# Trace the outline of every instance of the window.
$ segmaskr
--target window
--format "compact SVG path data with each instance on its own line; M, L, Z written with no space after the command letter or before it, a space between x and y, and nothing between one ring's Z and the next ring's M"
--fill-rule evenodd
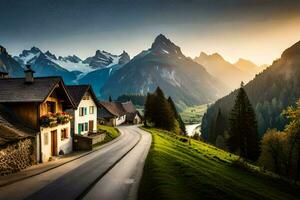
M84 123L84 131L88 131L88 123Z
M83 96L83 100L89 100L89 94L87 93Z
M84 128L82 123L79 123L78 126L78 134L80 135L83 130L84 132Z
M56 113L56 106L55 102L48 102L50 101L46 102L47 106L47 112L50 113Z
M64 129L62 129L61 132L61 141L66 140L64 139L68 139L68 129L66 128Z
M85 107L80 107L79 110L79 116L82 116L87 115L87 108Z
M90 106L89 109L89 114L94 114L94 106Z
M48 145L49 141L48 133L44 133L44 145Z

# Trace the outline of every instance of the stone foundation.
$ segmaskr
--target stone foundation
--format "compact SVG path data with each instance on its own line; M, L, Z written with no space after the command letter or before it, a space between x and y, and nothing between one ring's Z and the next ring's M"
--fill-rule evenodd
M0 150L0 176L1 176L17 172L30 166L34 163L34 147L33 149L34 144L32 139L25 139L17 142L13 144L11 144Z

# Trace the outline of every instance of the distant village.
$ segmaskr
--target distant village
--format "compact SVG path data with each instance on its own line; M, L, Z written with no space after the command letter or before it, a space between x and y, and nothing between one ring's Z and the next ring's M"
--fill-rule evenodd
M0 164L4 166L8 163L15 162L14 167L6 167L6 171L2 171L1 175L16 172L33 164L44 163L52 160L59 156L68 154L74 151L91 150L95 144L102 142L105 137L105 131L98 129L98 125L117 126L124 124L138 124L142 122L142 117L131 101L126 102L104 101L99 101L90 85L65 85L61 77L56 76L48 77L34 77L34 72L28 64L24 74L24 78L10 78L8 73L0 71Z

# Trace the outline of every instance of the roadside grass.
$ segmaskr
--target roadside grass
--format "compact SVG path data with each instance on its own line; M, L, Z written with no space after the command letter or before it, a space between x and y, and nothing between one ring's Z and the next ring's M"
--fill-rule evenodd
M257 199L280 199L285 200L300 199L300 188L288 182L283 181L269 174L261 172L259 167L249 164L246 170L235 165L239 157L202 142L194 140L190 140L191 144L185 139L169 132L151 128L142 128L152 134L152 145L146 161L139 191L139 199L145 200L160 199L165 200L172 199L176 200L211 199L229 199L227 200L242 199L250 200Z
M184 123L189 124L193 124L200 123L205 112L206 112L207 108L207 104L205 104L197 106L189 107L183 110L180 114L184 122Z
M102 142L96 143L98 144L93 145L93 148L97 147L111 141L116 138L119 137L120 133L119 133L118 129L117 129L114 127L102 125L98 125L98 130L103 130L107 131L107 134Z

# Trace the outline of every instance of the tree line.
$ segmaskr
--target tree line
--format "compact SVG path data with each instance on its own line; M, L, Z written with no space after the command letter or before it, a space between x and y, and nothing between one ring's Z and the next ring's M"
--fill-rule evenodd
M171 97L168 97L168 99L166 99L164 93L158 86L154 93L148 93L146 99L144 109L144 121L145 125L151 125L157 128L160 128L165 130L172 131L178 134L186 134L185 126L183 121L178 113L175 105Z
M282 132L275 129L269 129L263 137L261 147L262 152L259 161L259 163L267 169L286 177L292 178L296 180L300 180L300 98L296 103L296 105L287 107L282 113L282 116L286 117L289 121Z
M295 179L296 181L300 180L300 99L297 101L295 106L289 106L282 111L281 117L287 121L287 124L282 132L275 129L268 129L260 141L256 116L256 115L242 84L237 94L234 105L229 114L229 127L227 131L221 109L219 109L215 120L214 129L218 136L215 145L238 155L242 158L253 161L258 161L258 164L264 168L289 178Z

